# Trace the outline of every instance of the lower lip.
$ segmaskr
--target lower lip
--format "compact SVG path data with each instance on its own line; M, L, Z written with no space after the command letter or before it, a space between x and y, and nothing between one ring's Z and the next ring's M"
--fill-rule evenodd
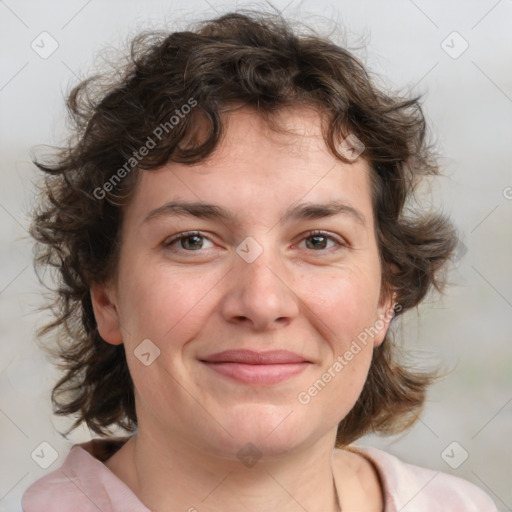
M304 371L310 364L309 362L282 364L254 364L232 363L206 363L207 366L216 372L243 383L261 385L276 384L288 380Z

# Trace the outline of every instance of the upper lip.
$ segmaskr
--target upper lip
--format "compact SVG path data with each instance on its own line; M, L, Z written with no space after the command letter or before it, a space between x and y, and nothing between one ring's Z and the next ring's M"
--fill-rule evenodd
M236 350L228 350L210 355L200 360L205 362L218 363L234 363L270 365L271 364L288 364L310 362L302 356L286 350L276 350L264 352L242 349Z

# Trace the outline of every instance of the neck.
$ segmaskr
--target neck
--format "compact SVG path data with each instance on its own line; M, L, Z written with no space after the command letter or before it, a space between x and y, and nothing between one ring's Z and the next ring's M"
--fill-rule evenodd
M287 512L314 512L339 511L333 477L333 440L330 436L307 448L294 450L281 457L268 457L264 455L254 464L258 456L243 461L227 459L211 454L185 443L170 442L153 435L146 435L139 429L138 435L130 439L123 448L125 453L120 476L145 505L154 512L173 510L212 512L220 510L224 512L238 512L242 508L256 512L272 510Z

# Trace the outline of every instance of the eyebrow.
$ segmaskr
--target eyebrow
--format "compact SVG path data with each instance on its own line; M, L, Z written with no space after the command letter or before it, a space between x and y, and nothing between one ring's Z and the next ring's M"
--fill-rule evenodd
M183 216L224 221L233 223L237 223L237 216L230 210L217 205L199 202L171 201L153 210L147 215L143 221L145 223L157 218L167 216ZM292 220L310 220L320 218L330 217L341 214L349 216L363 226L366 226L365 218L363 214L353 207L341 201L332 201L320 204L316 203L303 203L290 207L281 219L285 222Z

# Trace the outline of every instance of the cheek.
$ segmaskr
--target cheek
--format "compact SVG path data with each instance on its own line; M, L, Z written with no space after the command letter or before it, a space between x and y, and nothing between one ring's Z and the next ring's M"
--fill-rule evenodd
M208 293L212 291L223 275L215 272L200 273L191 269L172 270L164 265L154 264L131 266L127 260L125 268L129 269L125 274L123 283L120 287L121 307L120 313L127 344L136 343L138 339L150 338L160 347L175 339L184 340L203 324L205 315L209 314L208 305Z
M306 302L314 317L320 320L316 322L326 339L331 340L336 352L344 351L347 344L361 332L372 325L375 320L376 307L379 299L380 287L376 284L378 277L373 278L371 270L361 270L355 271L347 271L336 273L314 280L314 286L312 280L306 280L307 286L303 291L303 297L307 297Z
M371 362L373 351L371 329L375 322L375 313L381 287L375 284L379 282L370 267L350 272L346 271L333 274L325 279L316 280L316 286L309 286L305 291L308 298L308 305L312 311L311 322L326 342L324 354L324 362L316 380L311 382L313 396L317 391L319 398L310 398L322 409L326 407L337 421L341 420L354 405L363 388Z
M326 343L321 343L323 358L322 364L316 375L298 397L300 404L307 403L310 411L324 417L327 424L341 421L353 407L361 393L368 374L373 352L372 338L368 333L374 322L375 308L378 298L378 290L367 280L346 275L342 277L339 276L330 280L323 293L312 293L309 304L313 313L311 321Z

